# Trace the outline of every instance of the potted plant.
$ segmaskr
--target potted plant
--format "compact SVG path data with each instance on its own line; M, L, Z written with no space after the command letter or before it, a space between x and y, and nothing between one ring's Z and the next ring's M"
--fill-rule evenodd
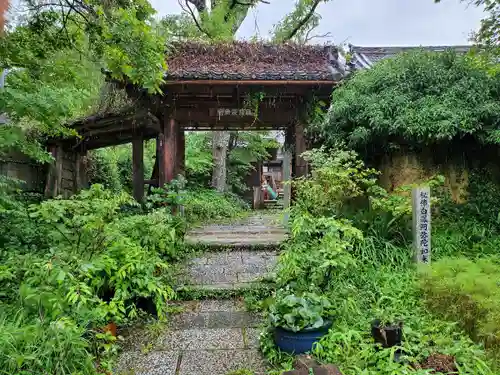
M373 338L375 342L379 344L384 348L388 348L396 346L401 346L403 334L403 322L400 321L395 324L388 321L389 320L384 321L377 319L372 322L371 333Z
M402 345L403 335L403 322L390 323L395 320L383 320L377 319L372 322L371 329L371 333L375 343L379 345L383 348L399 347ZM394 353L394 361L399 362L401 357L401 349L397 349Z
M271 324L274 329L274 340L279 349L285 352L290 353L299 354L311 351L314 343L327 333L332 324L332 306L327 298L311 293L305 293L301 295L290 294L285 296L276 298L269 308L269 319Z

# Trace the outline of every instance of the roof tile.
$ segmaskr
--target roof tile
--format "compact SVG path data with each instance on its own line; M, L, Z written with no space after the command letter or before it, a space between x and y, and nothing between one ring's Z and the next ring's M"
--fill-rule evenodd
M328 46L287 44L274 45L270 44L235 41L236 42L213 44L191 42L174 45L167 58L168 69L167 78L171 80L182 79L214 79L241 80L246 79L269 80L334 80L328 65Z

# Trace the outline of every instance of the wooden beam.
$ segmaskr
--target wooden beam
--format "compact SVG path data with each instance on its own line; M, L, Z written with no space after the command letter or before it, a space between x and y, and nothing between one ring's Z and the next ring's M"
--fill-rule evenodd
M254 186L253 189L253 209L255 210L264 208L263 207L264 202L262 188L261 186Z
M143 203L144 198L144 141L142 135L137 135L132 142L133 173L133 195L137 202Z
M54 193L53 197L60 195L62 191L61 187L62 187L63 162L64 151L61 145L58 145L57 148L56 153L55 168L55 172L54 187L53 191Z
M154 185L154 186L158 185L158 179L147 179L149 180L144 180L144 185Z
M219 124L236 125L250 127L261 124L267 124L271 126L278 124L285 124L297 121L298 114L295 108L282 109L278 108L269 108L260 110L256 115L249 116L231 115L218 115L217 109L200 110L193 108L180 108L175 111L175 116L176 120L183 124L195 123L206 124L211 124L215 126Z

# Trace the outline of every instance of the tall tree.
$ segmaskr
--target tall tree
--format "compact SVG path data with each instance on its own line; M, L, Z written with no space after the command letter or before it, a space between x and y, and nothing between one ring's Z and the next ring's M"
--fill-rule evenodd
M92 104L97 99L103 79L101 69L109 70L113 76L121 79L125 78L152 91L158 91L163 78L165 66L164 50L165 38L155 27L153 19L154 10L146 0L111 0L104 2L93 0L56 0L49 2L42 0L23 0L24 9L20 23L14 28L8 29L0 40L0 69L10 69L7 86L0 91L0 106L10 119L9 125L0 127L0 152L16 148L39 160L48 160L47 155L38 142L44 136L58 135L69 132L65 124L76 116L88 114L93 109Z
M212 40L233 40L236 33L248 14L250 9L260 4L269 4L268 0L213 0L209 1L203 0L180 0L184 12L191 17L191 24L195 25L201 38ZM316 11L319 5L329 0L297 0L294 9L273 29L273 42L281 43L291 40L302 40L307 37L308 33L319 21L319 16ZM226 165L229 136L227 132L215 131L212 138L214 167L212 184L217 190L222 191L226 190Z

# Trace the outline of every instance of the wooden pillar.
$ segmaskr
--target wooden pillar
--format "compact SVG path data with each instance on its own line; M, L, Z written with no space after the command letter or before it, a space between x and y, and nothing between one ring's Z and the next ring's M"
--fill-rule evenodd
M165 185L166 181L165 174L164 160L165 138L163 131L157 135L157 144L156 159L153 174L154 175L156 171L158 182L158 187L161 188Z
M45 189L45 197L54 197L58 196L61 192L62 177L63 155L63 151L62 146L58 145L56 146L51 146L50 151L52 155L55 160L50 165L47 177Z
M88 184L87 177L87 173L85 161L87 156L86 152L79 152L76 154L75 167L75 174L74 189L74 193L78 193L82 190L86 188Z
M301 156L302 153L306 151L306 142L304 130L304 126L302 122L298 121L295 125L295 177L303 177L307 175L307 163Z
M134 137L132 141L133 177L133 195L135 200L142 203L144 199L144 140L142 134Z
M178 171L177 169L176 174L180 174L184 176L185 174L185 134L184 129L182 129L179 125L178 129L177 140L177 165Z
M295 160L294 156L295 154L295 150L294 143L295 145L294 136L294 130L295 130L293 126L289 125L286 129L285 134L285 144L284 148L290 152L291 173L291 176L294 177L296 176Z
M158 172L159 186L162 187L173 180L177 176L175 175L177 168L177 159L176 154L178 133L175 120L171 118L165 117L162 124L162 130L157 139Z
M254 187L253 188L253 209L257 210L258 209L262 209L264 206L264 199L263 195L262 188L261 186L256 186Z

